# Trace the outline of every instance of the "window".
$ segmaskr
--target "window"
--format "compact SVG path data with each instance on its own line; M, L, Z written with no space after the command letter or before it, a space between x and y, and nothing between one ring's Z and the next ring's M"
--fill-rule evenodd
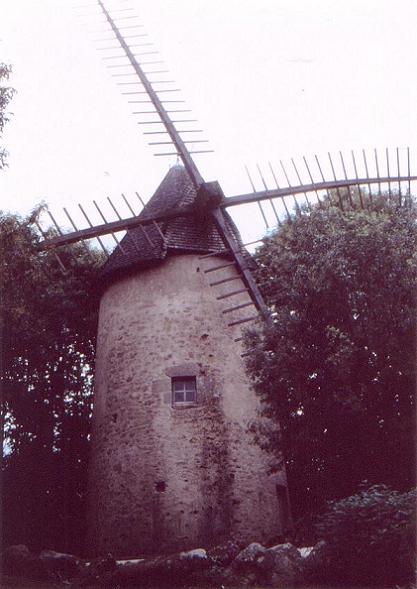
M196 379L195 375L190 377L176 377L172 378L172 396L173 404L195 404L197 399L196 390Z

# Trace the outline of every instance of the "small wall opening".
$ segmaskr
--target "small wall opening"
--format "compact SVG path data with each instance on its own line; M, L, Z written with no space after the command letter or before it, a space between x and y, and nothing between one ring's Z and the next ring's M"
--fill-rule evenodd
M158 492L165 492L166 490L166 482L164 481L157 481L155 485L155 490Z

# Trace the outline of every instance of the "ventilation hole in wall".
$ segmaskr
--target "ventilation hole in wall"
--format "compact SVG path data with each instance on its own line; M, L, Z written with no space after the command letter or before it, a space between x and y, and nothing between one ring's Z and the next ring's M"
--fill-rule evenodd
M200 267L197 267L196 272L200 272Z
M191 513L194 514L198 514L198 510L195 510Z
M114 424L115 422L116 424L118 415L117 413L113 413L112 416L112 420Z
M166 482L164 481L159 481L155 483L155 488L157 492L165 492L166 488Z
M205 333L201 335L201 339L204 340L206 340L209 336L209 334Z
M215 356L213 354L209 354L209 357L212 358Z

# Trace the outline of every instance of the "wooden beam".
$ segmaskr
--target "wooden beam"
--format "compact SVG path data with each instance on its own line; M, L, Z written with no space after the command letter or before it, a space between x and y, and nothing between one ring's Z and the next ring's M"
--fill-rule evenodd
M396 182L409 182L417 180L417 176L400 176L380 177L344 180L335 180L289 187L264 191L260 191L223 198L219 206L222 208L255 202L262 200L268 200L272 198L282 198L296 194L300 194L306 192L312 192L321 190L338 189L345 187L375 184L380 184Z
M232 312L236 310L239 310L246 307L254 304L253 301L249 301L244 303L243 303L223 310L222 313L225 314Z
M248 288L246 287L245 287L219 296L215 298L218 300L220 300L234 296L238 294L248 292Z
M257 315L246 318L245 318L228 323L228 326L234 326L251 321L259 319L258 315Z
M229 263L209 268L205 270L204 269L204 273L208 273L232 266L236 265L235 264L235 262L229 262Z
M246 261L240 250L240 247L235 237L227 224L222 210L216 206L211 212L217 228L224 243L232 255L237 266L238 271L241 273L241 277L246 286L248 287L248 291L255 305L267 323L271 324L271 316L269 310L264 301L259 289L253 276L247 265Z
M108 22L116 38L120 44L142 84L161 120L160 122L164 125L193 183L194 187L198 190L199 186L203 183L203 179L190 154L185 144L171 119L158 95L159 91L155 91L146 74L139 63L136 59L134 54L126 42L112 18L101 0L97 1Z
M61 246L76 242L80 240L85 240L94 238L102 235L135 228L141 226L152 224L155 222L168 220L180 216L187 216L194 213L194 209L192 205L188 205L180 208L174 209L168 212L153 215L144 213L136 217L132 217L95 226L65 234L59 235L53 238L45 239L39 244L38 249L44 249Z

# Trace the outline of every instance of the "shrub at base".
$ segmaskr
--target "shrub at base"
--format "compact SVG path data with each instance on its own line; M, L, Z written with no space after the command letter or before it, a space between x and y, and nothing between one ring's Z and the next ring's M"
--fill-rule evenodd
M408 584L413 581L415 570L415 538L416 490L401 494L383 485L375 485L343 500L329 502L327 511L317 520L317 535L325 541L320 543L306 560L304 573L309 582L340 586L383 587Z
M53 580L53 576L48 570L42 561L34 554L30 551L26 545L21 544L8 547L1 555L2 573L4 575L10 575L16 577L25 577L29 579L42 581Z

